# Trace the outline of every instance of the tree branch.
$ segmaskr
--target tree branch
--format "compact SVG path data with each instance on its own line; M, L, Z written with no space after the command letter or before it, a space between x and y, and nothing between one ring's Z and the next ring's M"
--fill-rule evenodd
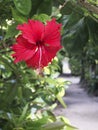
M98 15L98 7L94 5L91 4L85 0L78 0L78 3L89 11Z

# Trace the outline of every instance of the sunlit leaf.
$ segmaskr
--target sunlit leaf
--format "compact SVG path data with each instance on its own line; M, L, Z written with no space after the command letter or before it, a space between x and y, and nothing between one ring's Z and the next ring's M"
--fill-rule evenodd
M45 22L51 20L50 16L49 16L45 14L40 14L38 15L34 15L32 18L36 20L39 20L45 23L47 23Z
M65 109L67 107L64 101L60 95L58 95L56 96L58 100L62 105Z

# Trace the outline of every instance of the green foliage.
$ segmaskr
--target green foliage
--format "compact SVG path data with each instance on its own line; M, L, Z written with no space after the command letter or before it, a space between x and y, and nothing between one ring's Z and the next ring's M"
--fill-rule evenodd
M31 0L32 2L32 8L30 14L31 18L34 14L39 14L44 13L48 15L51 15L52 11L53 0Z
M88 4L86 1L81 2L81 1L77 3L75 0L73 1L69 1L71 0L67 1L64 7L62 9L61 7L61 12L63 16L62 15L63 29L63 45L66 51L71 59L74 57L75 57L76 61L80 61L81 65L79 65L81 68L81 79L85 80L90 83L87 83L89 84L93 83L94 85L91 75L89 75L89 73L90 70L88 68L92 66L93 63L97 60L98 60L97 54L98 42L98 19L97 10L94 3L93 4L90 0ZM91 7L91 3L92 3L93 9L92 8L93 13L91 13L89 8L87 7ZM78 67L78 64L77 67L71 69L75 72ZM89 78L87 80L86 75L88 75L90 76L91 82L90 81ZM71 66L74 66L74 63L72 63L73 65ZM96 18L95 19L95 15L96 13ZM95 83L95 87L96 89L96 85ZM82 4L82 8L81 6ZM96 1L95 2L96 4ZM96 9L96 12L95 11Z
M27 21L27 18L17 11L16 9L12 8L12 14L15 21L19 23L23 23Z
M46 23L46 21L52 20L50 19L52 18L45 14L38 14L40 15L35 15L34 14L33 19L43 21L41 22Z
M45 13L49 15L51 15L52 9L52 0L43 0L43 1L38 8L37 12L38 14L41 13ZM47 7L47 5L48 5L48 6Z
M62 13L62 10L65 9L70 9L70 13L68 14L66 14L68 11L65 11L65 13L64 12L63 10L64 15L62 20L64 26L63 43L64 46L66 50L67 49L69 53L72 52L74 52L71 54L78 54L82 52L83 52L83 51L85 47L88 43L91 38L91 35L89 34L93 33L92 36L97 38L96 36L98 28L98 23L92 19L89 15L88 13L85 17L85 15L86 11L81 8L76 4L74 3L76 2L68 1L65 6L66 7L62 8L61 13ZM96 33L93 32L93 29L96 30ZM92 22L92 26L91 27L90 22ZM96 39L97 40L98 42L98 39Z
M74 57L71 57L69 61L71 72L72 74L77 76L81 74L81 62L80 64L81 61Z
M32 0L32 7L30 15L32 16L37 13L37 10L42 2L44 1L42 0Z
M5 114L1 112L2 114L1 118L2 118L2 116L5 121L6 126L5 124L3 128L5 130L9 129L16 130L32 130L32 129L36 130L40 129L38 130L67 130L65 129L70 130L76 130L76 128L70 125L69 121L65 118L63 116L63 118L61 117L57 118L56 119L54 115L51 115L51 111L49 114L48 110L46 113L45 111L46 116L45 116L43 111L43 114L40 115L40 118L35 117L37 118L32 120L28 117L29 118L22 118L22 120L20 120L22 115L18 116L14 115L11 113L9 113ZM27 117L27 113L25 113L24 117ZM66 127L63 126L67 125L66 126ZM24 113L24 110L23 111Z
M66 14L67 15L71 14L73 10L74 6L72 1L68 1L65 6L61 9L61 12L64 16Z
M43 107L47 106L49 104L50 106L55 99L59 99L57 97L59 93L60 100L62 96L63 96L61 92L63 88L63 94L64 92L64 85L66 82L65 83L60 80L60 81L52 79L46 76L44 77L37 77L36 73L32 70L28 69L24 66L24 64L15 65L12 60L9 56L3 55L5 56L0 56L1 57L0 66L0 83L1 81L0 88L0 100L1 104L0 105L0 123L1 121L0 128L2 128L4 130L10 129L15 130L15 129L19 130L20 129L24 129L28 130L33 129L38 130L36 129L45 130L51 130L59 128L58 129L58 130L62 129L66 124L61 120L56 119L56 118L48 109L50 108L46 108L44 111ZM32 120L31 118L33 117L31 112L30 112L32 108L34 108L36 109L36 113L32 113L34 114L34 119ZM38 118L39 116L40 118L40 119ZM70 125L69 129L71 127ZM21 69L16 69L19 68ZM39 112L40 110L40 114Z
M24 15L28 15L29 14L31 10L31 5L32 7L31 3L32 5L31 0L14 0L14 3L16 8L20 13Z
M11 8L10 7L14 5L12 1L13 0L3 0L5 1L1 0L0 3L0 21L4 21L3 22L7 19L11 19ZM1 24L1 23L0 22L0 24Z
M8 28L6 32L5 39L7 39L13 37L18 34L18 32L20 31L16 30L16 26L19 24L16 23L11 24L13 25L8 25Z
M62 99L65 93L65 90L64 85L68 84L65 82L60 79L54 79L51 75L51 73L49 77L44 71L44 77L37 76L35 72L34 71L27 68L24 64L24 63L15 65L12 60L9 55L10 55L10 52L6 52L3 56L1 54L0 57L1 57L0 64L0 91L0 103L1 101L0 108L0 128L4 130L10 129L14 130L17 129L24 129L28 130L33 129L38 130L36 129L45 130L53 130L58 128L58 130L59 130L63 129L66 125L66 123L59 118L59 119L55 117L51 111L51 106L49 109L48 105L52 105L54 101L58 99L65 108L65 104ZM36 112L31 112L32 108L34 108ZM73 126L68 126L69 129Z

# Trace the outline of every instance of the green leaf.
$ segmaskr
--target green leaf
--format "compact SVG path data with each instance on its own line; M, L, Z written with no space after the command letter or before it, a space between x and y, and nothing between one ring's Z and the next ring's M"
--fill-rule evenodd
M58 95L56 96L58 100L65 109L67 107L64 101L60 95Z
M42 0L32 0L32 6L30 14L31 18L34 14L37 14L37 10L42 2L44 1Z
M57 0L61 3L59 4L63 3L62 4L66 1L64 0Z
M27 106L25 106L21 115L19 119L19 122L23 121L25 118L27 114L28 106L28 104L25 105Z
M8 27L6 34L4 38L5 39L7 39L13 37L18 34L18 32L20 31L16 30L17 23L15 23L9 26Z
M46 124L42 126L44 130L58 130L62 129L65 125L66 124L62 121L54 121L56 122Z
M45 77L47 78L44 78L44 82L45 81L48 83L55 85L57 85L57 81L49 77Z
M17 94L17 87L14 83L14 85L7 83L4 84L7 86L7 87L3 94L0 95L0 99L2 102L0 107L3 107L1 106L5 107L5 109L8 109L9 107L12 103L14 99ZM6 108L6 107L7 107L8 108Z
M64 16L65 13L66 15L71 14L74 8L74 6L72 2L73 1L68 1L65 5L61 10L61 12Z
M64 122L66 126L66 130L74 130L79 129L71 125L68 119L62 116L59 118Z
M56 121L56 117L55 116L51 111L47 110L47 111L49 118L53 120L54 121Z
M92 17L87 16L89 17L86 17L85 21L87 24L87 25L89 32L90 37L90 41L95 42L95 46L97 44L98 46L98 23L92 19L90 18Z
M72 54L73 54L77 55L78 53L83 54L81 53L84 47L84 46L88 41L89 35L86 22L85 23L85 19L83 16L82 18L80 17L81 18L77 17L76 19L72 17L75 15L73 14L71 14L69 18L68 16L69 21L68 19L69 22L66 23L65 21L65 27L63 28L67 28L66 29L63 36L63 41L64 39L63 44L64 46L67 50L69 52ZM73 21L72 19L73 18ZM70 22L71 21L73 22Z
M46 23L46 21L51 20L50 16L49 16L46 14L38 14L40 15L35 15L34 14L33 19L43 21L41 22Z
M32 130L33 127L33 130L46 130L41 128L44 128L42 126L48 122L48 118L47 117L43 117L40 119L41 118L34 120L36 121L32 121L32 126L30 130Z
M47 13L45 14L51 15L52 9L52 0L46 0L48 1L44 0L40 5L37 11L38 14L43 13Z
M23 23L27 21L26 17L23 16L23 15L13 8L12 9L12 13L14 20L20 23Z
M30 11L31 11L31 7L32 5L31 0L14 0L14 3L16 8L21 14L25 15L29 15Z

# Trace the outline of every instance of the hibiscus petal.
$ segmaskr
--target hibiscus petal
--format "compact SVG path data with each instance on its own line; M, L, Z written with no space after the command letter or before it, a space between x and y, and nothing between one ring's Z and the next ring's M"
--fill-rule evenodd
M54 47L56 48L50 47L40 46L37 51L35 55L32 55L34 56L30 59L26 61L26 62L28 66L33 68L38 69L42 68L48 65L48 63L52 61L52 60L56 55L57 51L61 48L59 47Z
M60 47L53 47L55 48L51 47L45 47L45 54L48 60L48 62L52 62L50 61L55 57L57 52L62 48ZM51 53L50 54L50 52L51 52Z
M20 35L17 39L18 43L13 45L12 48L12 49L15 53L11 55L15 58L15 61L14 62L16 63L20 61L25 61L31 58L36 52L37 47L34 45L33 45L30 43L25 39L21 36Z
M22 37L24 36L20 35L19 35L16 40L16 42L22 46L24 46L26 48L31 50L35 45L29 42L27 42L29 41Z
M62 48L60 47L53 47L45 46L47 47L43 46L42 52L42 56L41 63L42 68L48 65L56 55L56 53ZM50 54L50 52L51 52L51 53ZM44 58L43 59L43 57L44 57Z
M43 39L44 39L44 43L48 44L50 46L60 46L60 42L61 38L60 32L61 28L61 24L56 23L55 19L50 20L52 21L48 21L46 26L45 27L45 33Z
M34 44L36 44L36 42L40 39L41 39L42 36L44 32L44 24L42 22L35 20L29 20L27 24L25 23L17 26L17 29L22 31L22 33L23 37L29 41L30 42Z
M46 56L45 57L46 54L45 53L44 46L39 46L37 51L35 55L30 59L27 61L26 62L28 66L36 69L40 69L44 67L45 66L47 66L48 62L48 60ZM44 59L44 63L43 61Z
M34 57L30 57L32 58L26 61L26 62L28 66L36 69L39 68L41 68L41 63L40 56L40 52L39 47L36 52L33 56ZM39 65L39 61L40 59L40 63Z

